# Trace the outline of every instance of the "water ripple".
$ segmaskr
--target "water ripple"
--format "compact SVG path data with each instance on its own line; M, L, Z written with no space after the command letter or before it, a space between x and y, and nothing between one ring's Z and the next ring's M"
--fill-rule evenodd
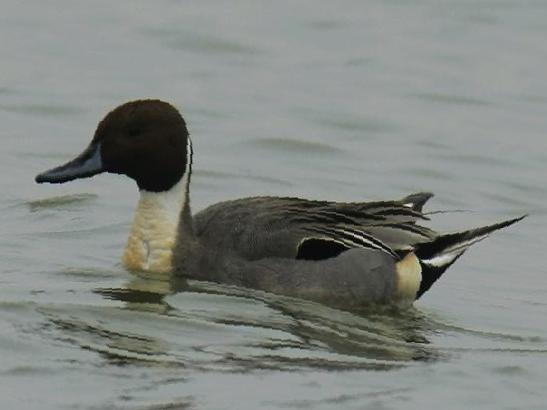
M157 39L170 48L180 50L189 50L201 53L215 54L256 55L259 51L255 48L245 44L224 38L216 37L209 34L201 34L194 31L184 32L186 31L164 28L150 28L141 31L145 36Z
M39 211L43 209L56 208L56 209L63 208L71 208L75 206L84 206L98 197L99 196L95 194L85 193L75 194L64 195L29 201L24 202L25 205L28 206L31 212L35 212Z
M254 139L246 142L245 145L250 145L270 151L275 150L282 151L289 154L296 154L335 155L345 153L343 149L324 143L284 138L270 138Z
M493 105L493 103L484 99L479 98L475 97L451 94L431 93L421 93L417 94L410 94L409 96L422 100L435 103L440 103L450 105L475 106L488 106Z
M83 110L74 106L47 104L42 105L34 104L21 104L19 105L0 105L0 110L8 112L18 113L33 116L49 116L60 117L71 116L83 113Z

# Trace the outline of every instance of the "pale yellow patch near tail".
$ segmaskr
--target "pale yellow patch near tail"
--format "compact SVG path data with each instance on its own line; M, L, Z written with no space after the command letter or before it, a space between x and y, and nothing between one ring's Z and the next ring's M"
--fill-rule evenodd
M397 301L407 301L411 303L415 300L417 293L419 289L422 277L422 269L419 260L413 252L409 252L403 259L397 262L395 266L396 270L396 274L394 298Z

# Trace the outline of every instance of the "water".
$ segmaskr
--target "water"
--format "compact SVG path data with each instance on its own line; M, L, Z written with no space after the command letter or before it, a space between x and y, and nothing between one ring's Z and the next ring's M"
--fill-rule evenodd
M3 193L0 199L0 407L32 409L381 409L466 408L483 409L544 408L547 353L547 270L544 263L547 198L547 84L545 80L547 3L540 1L451 1L245 2L187 2L165 1L76 2L3 2L0 28L2 67L0 81L0 171ZM196 282L185 286L167 277L137 276L124 271L119 262L137 194L131 181L110 175L60 186L38 186L32 182L36 173L72 157L86 146L100 117L117 104L137 97L159 97L179 105L189 123L196 151L192 193L194 211L219 200L257 194L293 195L340 200L396 198L421 189L437 193L429 208L473 210L437 216L432 225L446 230L478 225L530 212L530 218L474 247L410 311L343 312L308 302Z

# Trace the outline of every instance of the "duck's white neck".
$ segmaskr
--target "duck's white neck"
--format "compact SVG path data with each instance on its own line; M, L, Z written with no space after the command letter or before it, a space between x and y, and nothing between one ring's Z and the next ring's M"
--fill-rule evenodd
M189 190L193 153L191 139L187 137L186 166L182 178L172 187L167 191L160 192L140 191L140 196L132 225L122 259L124 266L129 269L157 272L170 272L172 268L172 255L178 236L193 235L189 198Z
M183 178L169 190L157 193L141 190L137 207L122 260L125 267L131 269L155 272L169 272L172 268L171 262L173 249L178 235L183 233L179 231L180 219L185 217L185 212L190 216L188 192L190 172L185 172Z

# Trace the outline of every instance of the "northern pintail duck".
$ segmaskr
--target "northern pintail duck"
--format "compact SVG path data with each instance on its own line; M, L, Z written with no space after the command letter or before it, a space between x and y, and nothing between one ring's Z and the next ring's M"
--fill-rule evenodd
M89 146L74 160L36 176L36 182L61 183L106 172L126 175L136 181L141 194L122 259L125 267L134 270L171 272L189 278L246 287L338 305L355 307L370 304L410 304L423 295L442 274L473 244L487 237L491 232L519 221L521 217L487 226L456 233L440 234L417 223L430 219L421 210L431 193L417 193L395 201L341 203L285 197L253 197L217 203L193 215L190 210L189 191L192 161L192 145L185 122L178 110L168 103L157 100L139 100L126 103L114 109L100 122Z

